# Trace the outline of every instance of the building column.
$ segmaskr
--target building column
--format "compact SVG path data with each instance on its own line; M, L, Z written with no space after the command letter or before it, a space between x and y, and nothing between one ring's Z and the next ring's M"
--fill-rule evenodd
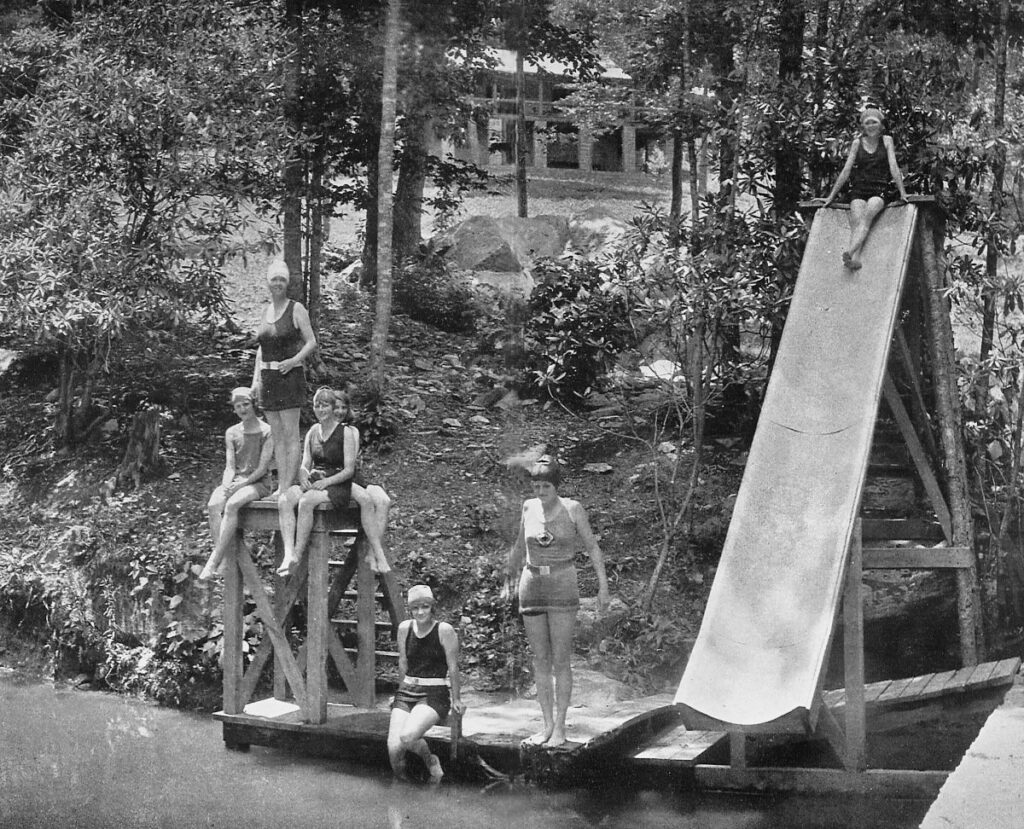
M533 121L533 128L534 147L533 160L533 166L539 168L547 168L547 136L544 131L548 123L544 121Z
M581 125L578 129L578 169L582 171L592 171L592 166L593 139L590 129Z
M622 171L629 173L635 172L637 168L636 159L636 127L629 124L623 124L622 129Z

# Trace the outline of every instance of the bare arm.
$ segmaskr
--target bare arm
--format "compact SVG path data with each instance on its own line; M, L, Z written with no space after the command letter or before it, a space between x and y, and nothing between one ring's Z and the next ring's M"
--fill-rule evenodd
M902 173L897 160L895 150L894 143L890 135L884 135L883 140L886 148L890 173L903 201L908 201L908 196L903 182Z
M303 339L303 345L295 355L279 362L279 369L280 374L286 374L291 370L301 365L304 361L317 347L317 341L310 322L308 311L301 303L295 302L293 309L293 322L300 332Z
M572 515L576 528L594 568L598 581L598 604L601 609L607 608L610 600L606 570L602 553L596 537L592 530L586 510L577 502L573 502Z
M461 700L461 683L458 663L459 645L457 633L450 624L441 622L439 626L439 637L445 653L451 689L451 699L452 709L459 713L464 709Z
M261 374L262 352L262 347L258 345L256 353L252 382L251 389L254 400L258 400L261 386Z
M258 481L268 473L274 457L274 441L272 433L268 433L266 438L263 443L257 467L251 475L251 483Z
M852 171L856 157L860 138L855 138L852 142L843 168L839 174L833 187L825 201L824 206L827 206L833 202L839 192L848 180Z
M507 556L507 569L505 583L501 592L501 596L504 600L512 597L515 587L517 574L522 570L526 552L525 531L524 519L521 515L515 540L509 549ZM526 507L524 503L523 510L524 514Z
M229 427L225 432L225 466L222 476L222 485L226 488L230 485L233 480L236 473L236 459L234 442L232 439L232 429L235 427Z
M399 656L398 661L399 683L403 682L407 674L408 664L406 646L409 629L413 620L407 620L401 621L397 635Z
M298 473L298 483L301 489L305 491L309 488L309 474L313 467L311 445L314 429L319 429L319 424L314 424L307 432L303 444L303 454Z

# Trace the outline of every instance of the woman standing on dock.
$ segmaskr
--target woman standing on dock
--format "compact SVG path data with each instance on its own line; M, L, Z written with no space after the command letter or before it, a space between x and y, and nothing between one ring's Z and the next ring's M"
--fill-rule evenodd
M901 200L904 204L908 200L891 135L883 134L883 119L881 111L875 108L867 108L860 115L862 134L852 141L845 164L822 207L827 207L833 202L844 185L849 181L850 215L850 241L842 256L844 267L854 271L861 267L860 255L872 224L888 204Z
M347 422L351 413L348 393L320 387L314 395L313 408L318 421L307 432L297 484L287 489L278 501L279 523L285 553L277 574L288 577L301 559L310 538L316 505L328 503L345 510L354 498L359 507L361 523L370 549L367 560L372 572L387 572L391 569L383 549L383 541L391 500L383 488L377 485L367 485L358 474L359 431Z
M420 756L429 774L431 782L439 782L444 775L438 756L431 753L424 736L428 730L444 720L450 711L461 713L463 708L460 696L461 686L458 665L459 639L452 626L435 618L434 611L435 599L428 585L415 585L408 590L407 605L411 618L402 622L398 630L399 668L400 684L393 700L387 743L390 764L395 775L403 780L406 775L406 753L411 752Z
M571 659L574 630L579 603L579 588L574 558L577 551L585 550L593 565L598 581L598 607L603 611L609 605L609 592L603 556L585 510L579 502L557 495L562 473L558 462L545 455L526 466L534 497L524 502L517 539L510 550L507 592L511 592L513 579L519 574L518 589L519 605L532 652L538 700L543 714L544 729L526 739L529 743L554 747L566 743L566 719L573 683Z
M307 393L303 362L318 346L305 306L287 297L290 274L287 264L282 260L274 260L267 268L267 283L271 300L264 309L257 335L259 346L257 350L252 385L254 396L260 404L272 429L278 480L275 496L282 496L296 480L301 452L299 418Z

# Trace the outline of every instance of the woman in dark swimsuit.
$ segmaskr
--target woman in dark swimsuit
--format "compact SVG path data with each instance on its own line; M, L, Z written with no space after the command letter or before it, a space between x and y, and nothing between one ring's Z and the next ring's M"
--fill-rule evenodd
M382 542L391 501L382 486L365 484L356 470L359 448L359 430L345 423L349 414L348 394L321 387L314 396L313 407L318 423L312 426L306 436L302 461L298 474L298 485L291 486L279 500L278 505L284 556L277 573L283 576L290 575L303 556L312 529L314 508L318 505L329 502L338 508L347 508L352 499L359 505L361 522L370 550L366 559L372 572L386 572L391 569L383 549Z
M861 115L862 134L851 143L846 162L823 206L828 207L849 180L850 214L850 238L848 249L843 252L843 263L846 268L857 271L861 266L860 255L872 223L888 204L899 200L905 203L908 199L891 136L882 134L882 114L878 109L868 108Z
M268 267L267 282L271 300L263 311L257 336L259 343L253 376L252 389L264 412L272 430L278 481L274 496L279 497L295 482L300 458L299 414L307 395L303 364L304 359L316 349L317 344L307 311L302 304L288 298L289 270L283 260L275 260Z
M415 585L408 590L407 607L411 618L401 622L398 633L399 667L400 685L393 699L387 744L389 758L394 774L403 780L406 775L406 753L418 754L429 772L431 782L439 782L444 774L438 757L432 753L423 737L428 730L443 720L452 709L461 714L463 707L460 695L461 686L458 666L459 638L452 626L435 618L433 593L427 585Z

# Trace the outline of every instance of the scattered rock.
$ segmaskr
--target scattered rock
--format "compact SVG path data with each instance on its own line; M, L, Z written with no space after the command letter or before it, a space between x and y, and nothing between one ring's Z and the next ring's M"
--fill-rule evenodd
M583 466L583 471L592 473L603 474L609 473L613 471L613 467L607 463L603 462L594 462L592 463L588 463Z
M628 615L628 607L619 597L612 597L608 609L603 613L598 612L597 598L585 598L581 599L577 620L576 638L579 643L587 645L595 645L615 630Z

